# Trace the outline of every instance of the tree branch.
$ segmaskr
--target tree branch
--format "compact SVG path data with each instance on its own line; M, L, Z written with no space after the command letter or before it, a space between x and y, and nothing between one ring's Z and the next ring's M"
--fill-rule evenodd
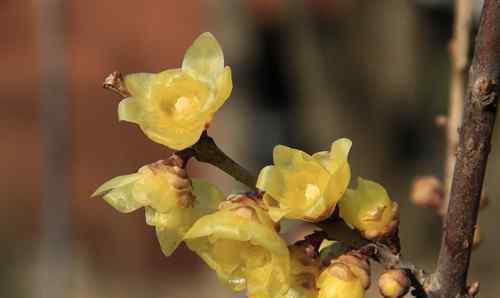
M212 137L209 136L205 130L198 141L190 147L174 153L177 156L181 158L183 162L183 167L191 157L195 157L199 161L210 164L220 169L248 187L252 190L256 191L256 177L224 153L217 145ZM130 95L123 81L122 73L115 71L106 77L103 83L103 88L107 89L117 94L123 98L130 96Z
M471 297L467 292L466 283L474 232L486 166L491 146L491 138L496 115L498 96L498 83L500 79L500 0L485 0L479 30L477 36L474 56L469 73L469 81L465 105L463 123L460 134L457 158L453 177L449 207L445 218L442 242L437 268L430 289L431 297Z
M458 131L462 120L462 116L466 71L468 61L472 11L472 1L468 0L455 0L455 15L453 35L450 45L450 53L452 65L451 76L449 102L449 112L446 124L446 160L444 172L444 201L441 207L441 213L445 214L448 207L454 166L456 161L456 152L459 138Z
M235 179L248 187L252 190L256 191L256 177L224 153L217 145L212 137L208 136L207 132L204 131L197 143L186 149L177 152L176 154L182 154L191 155L199 161L210 164L220 169Z

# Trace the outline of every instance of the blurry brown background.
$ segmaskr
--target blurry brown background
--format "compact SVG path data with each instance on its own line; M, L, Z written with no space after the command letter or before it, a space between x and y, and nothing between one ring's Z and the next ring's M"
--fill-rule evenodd
M433 123L435 115L446 112L448 91L449 63L447 48L453 20L451 1L428 0L414 1L323 0L297 1L248 0L244 1L105 1L87 0L59 1L64 7L55 6L63 13L62 24L65 57L52 57L65 62L65 98L70 104L67 128L70 143L69 156L70 195L66 198L71 210L60 206L57 198L42 196L44 168L43 142L47 135L41 127L40 109L52 98L40 98L40 80L45 75L40 63L51 64L50 56L40 52L40 10L51 1L1 0L0 5L0 67L0 155L0 196L0 297L45 297L52 288L53 297L235 297L218 284L215 275L183 246L170 258L163 257L151 228L145 225L142 211L127 215L117 213L101 200L88 198L98 185L111 177L133 172L142 165L168 156L165 148L148 140L135 125L117 122L116 110L118 98L101 88L102 79L113 70L125 72L154 72L179 66L184 52L198 34L210 30L222 44L227 64L233 68L234 89L232 97L217 115L210 132L226 152L254 171L270 162L272 147L279 142L313 152L327 149L332 140L346 136L354 142L350 159L354 177L361 176L381 182L402 206L401 234L404 255L432 271L440 239L440 219L431 212L412 206L408 199L409 186L414 176L433 173L442 175L445 136ZM500 256L495 249L500 240L495 219L500 209L496 201L500 188L496 182L500 175L500 143L497 130L487 179L491 205L479 215L484 242L474 253L470 277L481 281L482 297L495 297L500 288ZM67 241L60 244L69 261L58 264L57 258L48 265L40 262L41 239L47 239L42 223L56 220L67 217ZM216 182L228 193L243 188L212 167L195 164L191 170L193 175ZM42 212L42 197L51 211Z

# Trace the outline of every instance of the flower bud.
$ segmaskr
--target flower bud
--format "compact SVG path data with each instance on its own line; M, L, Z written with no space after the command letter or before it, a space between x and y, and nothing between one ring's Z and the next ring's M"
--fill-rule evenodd
M320 275L317 282L317 286L320 288L318 298L361 298L365 295L365 290L360 280L351 270L348 265L340 262L333 262L330 266L325 269Z
M392 270L384 272L379 278L378 281L378 285L380 293L383 297L390 298L397 298L402 297L407 294L410 288L411 284L406 272L403 270Z
M479 224L476 224L475 228L474 229L473 243L472 247L475 248L479 247L482 241L481 237L481 233Z
M277 221L284 217L292 219L299 219L311 222L318 222L330 216L333 212L338 201L347 188L350 178L350 168L347 160L352 141L345 139L339 139L332 144L331 150L310 155L302 151L281 145L276 146L273 151L273 157L274 165L263 168L258 176L257 187L266 192L263 200L266 205L273 220Z
M358 188L355 190L348 190L339 202L340 217L352 228L358 229L363 235L367 239L373 240L382 238L395 232L398 226L399 220L399 216L398 205L390 199L387 193L383 187L377 183L359 178L358 181Z
M362 285L365 290L369 288L371 281L371 277L370 264L367 258L358 253L353 251L347 254L340 256L335 262L343 263L348 266L352 273L356 275L361 282Z
M412 186L410 196L414 204L418 206L433 208L439 210L442 206L444 198L444 190L443 186L441 182L437 177L433 176L422 176L415 179Z

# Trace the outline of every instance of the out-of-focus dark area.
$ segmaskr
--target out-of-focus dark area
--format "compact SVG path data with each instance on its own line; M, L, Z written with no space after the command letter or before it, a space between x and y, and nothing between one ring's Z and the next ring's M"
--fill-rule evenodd
M0 193L3 203L0 211L0 297L49 297L53 298L120 297L235 297L233 293L223 288L206 265L183 246L168 260L162 255L153 230L144 223L144 214L140 211L127 215L119 214L101 200L89 198L97 186L111 177L131 173L141 166L167 156L168 150L146 138L137 126L117 121L117 96L102 89L101 82L110 71L135 72L157 72L163 69L179 67L185 50L201 32L212 31L224 49L226 64L232 66L234 87L231 98L217 114L209 132L227 153L255 172L270 162L273 145L282 144L300 148L310 153L328 149L331 142L342 136L354 140L350 160L354 178L360 176L380 182L401 206L401 235L404 255L431 271L437 256L440 239L441 219L431 211L413 206L408 198L410 184L416 175L434 174L443 176L445 133L433 123L435 116L447 112L450 65L448 46L452 31L453 1L345 0L285 1L274 0L216 1L120 1L116 0L34 1L2 0L0 4L0 67L0 135ZM500 186L494 182L500 178L500 133L497 129L487 175L487 190L492 204L479 215L483 244L473 253L470 280L481 280L482 297L496 297L499 290L500 264L498 222ZM216 182L227 193L244 188L223 173L207 165L192 163L191 175ZM47 123L52 118L67 118L62 135L53 134ZM50 172L52 159L46 148L64 148L54 156L68 159ZM475 25L479 16L480 1L475 1ZM59 78L57 82L47 82L47 78ZM44 248L57 248L47 254ZM377 296L373 286L370 295ZM57 198L62 193L68 197Z

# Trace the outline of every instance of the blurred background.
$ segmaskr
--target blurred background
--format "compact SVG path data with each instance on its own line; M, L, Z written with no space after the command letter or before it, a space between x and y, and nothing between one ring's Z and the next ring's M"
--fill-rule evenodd
M145 225L143 211L127 215L119 214L101 200L89 198L98 185L112 177L133 172L143 165L168 156L167 149L147 139L135 125L117 122L117 96L102 89L103 78L115 69L125 73L158 71L179 66L185 50L201 32L211 31L224 48L226 64L232 66L234 87L231 98L219 112L209 132L228 154L255 172L271 161L272 147L278 143L300 148L310 153L328 149L331 142L341 136L354 140L350 158L354 178L360 176L380 182L402 207L401 234L404 255L426 269L432 270L438 253L441 220L434 212L413 206L408 198L411 183L416 175L435 174L442 177L444 162L444 132L433 124L435 116L447 112L450 68L448 45L452 33L453 1L349 0L132 1L118 0L41 1L1 0L0 5L0 67L0 155L0 193L3 203L0 209L0 297L96 298L101 297L237 297L222 287L207 267L183 246L169 259L162 255L153 230ZM495 201L500 193L500 185L494 182L500 178L500 130L497 129L486 181L492 204L479 216L484 243L473 253L470 279L481 281L482 297L495 297L500 290L500 256L495 249L500 242L495 220L500 207ZM245 189L223 173L207 165L191 162L191 174L217 183L227 193ZM475 0L475 27L481 3ZM370 295L377 297L373 286Z

